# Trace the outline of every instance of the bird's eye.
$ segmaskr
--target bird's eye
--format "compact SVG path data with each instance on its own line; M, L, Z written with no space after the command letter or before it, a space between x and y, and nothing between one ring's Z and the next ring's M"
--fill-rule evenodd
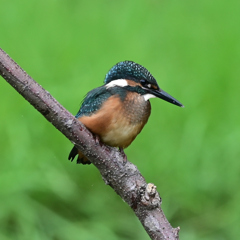
M143 85L144 85L148 82L147 81L142 79L141 81L140 79L140 83Z
M140 81L141 85L146 88L152 88L152 85L147 81L143 79L141 80Z

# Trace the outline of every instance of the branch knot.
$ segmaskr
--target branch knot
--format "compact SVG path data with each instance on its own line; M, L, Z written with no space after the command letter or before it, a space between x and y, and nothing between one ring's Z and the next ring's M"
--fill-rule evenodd
M149 209L154 209L160 206L161 204L161 199L156 189L156 186L154 184L150 183L148 183L146 187L146 185L142 186L140 190L141 198L141 203Z

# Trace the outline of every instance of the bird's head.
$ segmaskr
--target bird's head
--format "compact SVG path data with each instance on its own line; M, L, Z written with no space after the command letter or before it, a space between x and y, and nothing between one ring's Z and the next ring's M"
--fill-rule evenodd
M142 66L134 62L130 61L124 61L118 63L110 69L105 78L104 82L106 87L108 88L117 86L125 88L130 91L138 93L142 95L146 101L151 98L157 97L169 102L178 106L183 107L183 105L177 100L161 89L159 87L156 80L148 70Z

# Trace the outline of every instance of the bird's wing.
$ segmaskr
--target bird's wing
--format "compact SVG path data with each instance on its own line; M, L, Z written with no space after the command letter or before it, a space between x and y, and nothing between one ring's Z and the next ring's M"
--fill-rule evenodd
M103 86L96 88L89 92L84 99L80 108L76 116L76 118L78 118L82 116L88 116L92 114L99 109L104 102L112 95L111 91L110 91Z

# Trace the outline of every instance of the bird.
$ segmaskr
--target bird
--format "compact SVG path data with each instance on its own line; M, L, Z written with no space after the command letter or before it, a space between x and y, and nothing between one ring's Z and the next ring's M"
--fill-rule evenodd
M141 65L132 61L122 61L113 66L105 76L104 85L96 88L87 93L78 112L75 117L81 122L103 143L112 147L118 147L120 151L126 159L124 149L128 147L142 130L144 126L147 122L151 112L151 107L149 99L154 98L159 98L178 106L183 107L181 103L159 87L157 81L147 69ZM80 151L74 146L71 151L68 158L69 160L73 161L76 155L78 154L77 163L86 164L91 164L91 161Z

